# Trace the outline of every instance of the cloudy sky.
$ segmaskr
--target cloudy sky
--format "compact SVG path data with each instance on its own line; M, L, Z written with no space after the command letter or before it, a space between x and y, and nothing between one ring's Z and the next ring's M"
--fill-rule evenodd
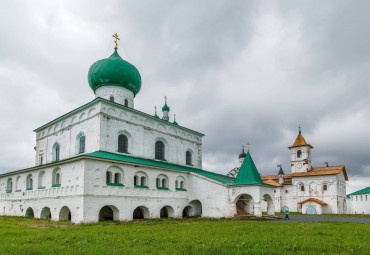
M287 147L293 144L300 124L306 141L315 147L312 153L314 166L323 166L326 161L331 165L346 165L349 176L348 193L370 185L370 1L228 1L90 1L1 1L0 16L0 76L1 82L0 105L1 116L0 129L0 173L32 166L34 162L35 128L93 99L94 95L87 83L87 73L91 64L99 59L107 57L113 52L112 34L117 32L120 37L119 54L138 68L142 77L142 89L135 100L135 108L151 114L155 105L161 107L166 94L172 114L176 112L178 124L207 134L203 141L203 168L225 174L236 165L242 144L251 141L251 153L260 172L264 175L278 173L276 165L282 163L285 172L289 173L290 155Z

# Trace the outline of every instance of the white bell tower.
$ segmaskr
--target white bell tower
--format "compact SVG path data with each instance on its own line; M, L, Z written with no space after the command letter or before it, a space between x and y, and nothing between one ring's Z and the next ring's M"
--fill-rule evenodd
M311 158L311 149L313 149L313 147L309 144L307 144L301 133L301 128L299 128L299 133L293 145L287 148L289 148L291 152L291 172L293 173L297 173L306 172L310 171L312 167Z

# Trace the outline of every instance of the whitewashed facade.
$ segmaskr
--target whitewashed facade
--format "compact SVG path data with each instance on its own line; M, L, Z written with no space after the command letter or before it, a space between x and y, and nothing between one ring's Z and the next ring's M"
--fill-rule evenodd
M347 196L347 213L350 214L370 214L370 187L368 187L361 190L352 193L348 195Z
M169 121L169 108L166 103L162 110L162 118L144 113L134 109L134 99L141 86L140 76L135 68L127 62L122 60L116 51L111 57L94 63L89 72L89 83L97 97L92 101L36 129L35 166L31 168L10 172L0 175L0 215L26 216L56 220L70 220L75 223L92 222L107 219L127 221L138 218L179 217L188 216L219 217L232 217L240 211L261 217L263 208L267 213L274 214L273 203L274 194L272 185L261 183L250 185L235 185L234 178L202 170L202 134Z

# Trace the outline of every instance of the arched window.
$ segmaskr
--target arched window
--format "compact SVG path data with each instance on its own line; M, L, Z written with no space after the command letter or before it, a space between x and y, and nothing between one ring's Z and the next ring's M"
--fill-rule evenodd
M122 134L121 133L118 137L118 151L121 152L128 152L128 139L126 135Z
M302 154L302 152L303 151L299 150L297 152L297 158L301 158Z
M141 186L146 186L146 177L144 176L142 176L140 180L141 180L140 183Z
M305 188L303 184L300 185L300 190L303 191L305 191Z
M59 161L60 159L60 145L57 143L56 142L53 146L52 155L52 160L55 161Z
M15 190L16 192L20 191L21 181L20 182L20 177L19 175L16 179L15 186Z
M106 174L106 183L111 183L112 181L112 175L110 171L107 171Z
M192 155L191 151L186 151L186 164L188 165L192 165Z
M165 158L165 146L163 142L161 141L157 141L155 144L155 158L158 159L164 160Z
M109 100L112 102L114 102L115 98L114 100L114 96L110 96Z
M60 184L60 173L57 173L55 178L56 180L55 179L55 184Z
M41 171L39 174L38 179L38 187L39 189L43 189L45 188L46 180L46 176L45 171Z
M135 187L144 188L149 188L147 187L148 183L147 174L144 172L138 171L140 172L136 172L134 176L134 185Z
M5 192L10 193L12 192L13 185L12 178L8 178L7 183L7 191Z
M128 100L126 98L124 101L124 106L128 107Z
M33 188L33 179L31 174L30 173L27 177L26 182L26 190L32 190Z
M84 153L85 151L85 136L81 136L79 140L79 153Z
M323 186L323 190L326 191L327 189L327 184L324 184Z
M56 168L53 170L52 181L52 187L60 187L61 185L61 172L60 168Z
M121 174L119 173L115 173L114 178L114 183L118 184L121 183Z
M176 189L178 190L182 190L182 191L186 190L185 180L183 176L178 176L176 179Z
M157 189L164 189L168 190L168 177L165 175L161 174L157 176L156 181L156 185Z

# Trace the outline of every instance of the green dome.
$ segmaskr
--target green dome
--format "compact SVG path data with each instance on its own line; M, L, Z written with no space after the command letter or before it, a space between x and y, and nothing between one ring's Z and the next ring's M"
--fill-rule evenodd
M166 104L162 107L162 111L170 111L170 109L168 105Z
M98 88L102 86L118 86L126 88L133 92L135 96L140 91L141 87L141 76L136 67L121 58L116 49L113 54L108 58L96 61L90 68L88 74L88 81L90 86L94 92Z

